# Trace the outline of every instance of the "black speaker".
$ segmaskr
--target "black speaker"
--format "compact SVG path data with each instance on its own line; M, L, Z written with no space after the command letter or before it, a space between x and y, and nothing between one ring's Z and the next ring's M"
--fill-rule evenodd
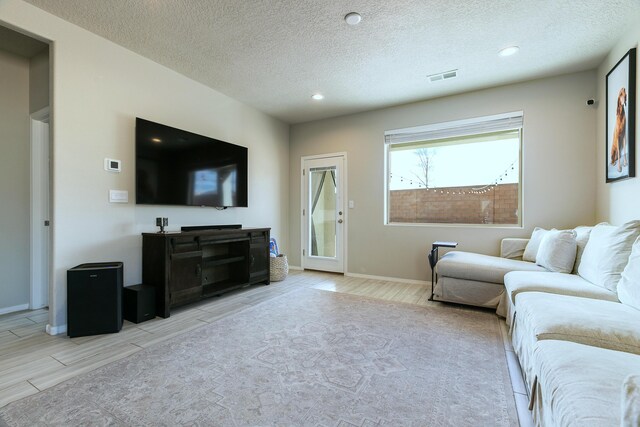
M129 286L124 288L123 297L124 301L123 312L125 319L136 324L155 318L155 288L152 286L140 284L138 285Z
M109 262L107 263L90 263L78 265L67 271L67 336L74 337L119 332L123 324L122 310L123 262Z

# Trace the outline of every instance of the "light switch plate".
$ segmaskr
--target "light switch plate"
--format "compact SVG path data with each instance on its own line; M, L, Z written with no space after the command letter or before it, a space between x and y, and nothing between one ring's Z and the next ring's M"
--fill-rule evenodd
M128 203L128 191L124 190L109 190L109 202L112 203Z
M353 209L355 205L353 200L349 200L348 203L348 205L349 209Z

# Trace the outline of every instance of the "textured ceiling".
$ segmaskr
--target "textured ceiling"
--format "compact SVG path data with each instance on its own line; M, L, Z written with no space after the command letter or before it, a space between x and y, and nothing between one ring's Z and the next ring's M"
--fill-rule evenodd
M21 56L28 58L32 57L48 47L48 44L42 42L29 37L5 27L0 26L0 49Z
M540 77L593 68L601 62L608 51L630 27L640 23L640 4L638 0L407 0L374 1L358 0L26 0L30 3L289 123L296 123L436 97ZM425 76L452 69L460 70L457 79L430 84ZM503 59L497 55L499 49L514 44L521 47L520 54ZM343 22L344 14L358 11L364 17L359 25L352 27ZM313 92L322 92L326 97L321 103L310 99Z

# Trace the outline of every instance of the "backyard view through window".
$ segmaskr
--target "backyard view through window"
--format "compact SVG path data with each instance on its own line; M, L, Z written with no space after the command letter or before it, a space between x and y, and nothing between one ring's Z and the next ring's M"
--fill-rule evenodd
M444 131L408 133L394 138L387 137L387 223L434 223L519 225L521 221L520 178L521 125L514 126L513 120L499 122L494 121L492 126L479 126L463 129L450 128ZM448 136L457 132L465 133L463 136Z

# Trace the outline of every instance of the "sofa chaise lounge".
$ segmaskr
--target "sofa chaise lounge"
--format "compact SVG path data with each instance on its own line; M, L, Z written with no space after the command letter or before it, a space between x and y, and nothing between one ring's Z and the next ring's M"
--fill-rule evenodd
M563 234L569 242L573 235L575 263L569 269L570 245L554 255L560 260L560 266L543 258L549 254L548 244L551 238L545 235L533 251L536 241L545 231L535 231L522 254L529 253L542 270L511 270L501 275L505 286L497 304L497 313L504 316L509 324L513 347L520 363L531 401L532 415L537 426L640 426L640 266L640 221L632 221L618 227L606 224L558 232L551 235ZM459 259L466 259L477 262L483 258L468 257L451 252L440 259L446 263L437 267L445 285ZM474 281L474 276L470 272L478 268L473 263L465 267L465 280ZM475 278L490 277L480 272ZM501 271L493 276L499 279ZM455 302L474 303L470 300Z

